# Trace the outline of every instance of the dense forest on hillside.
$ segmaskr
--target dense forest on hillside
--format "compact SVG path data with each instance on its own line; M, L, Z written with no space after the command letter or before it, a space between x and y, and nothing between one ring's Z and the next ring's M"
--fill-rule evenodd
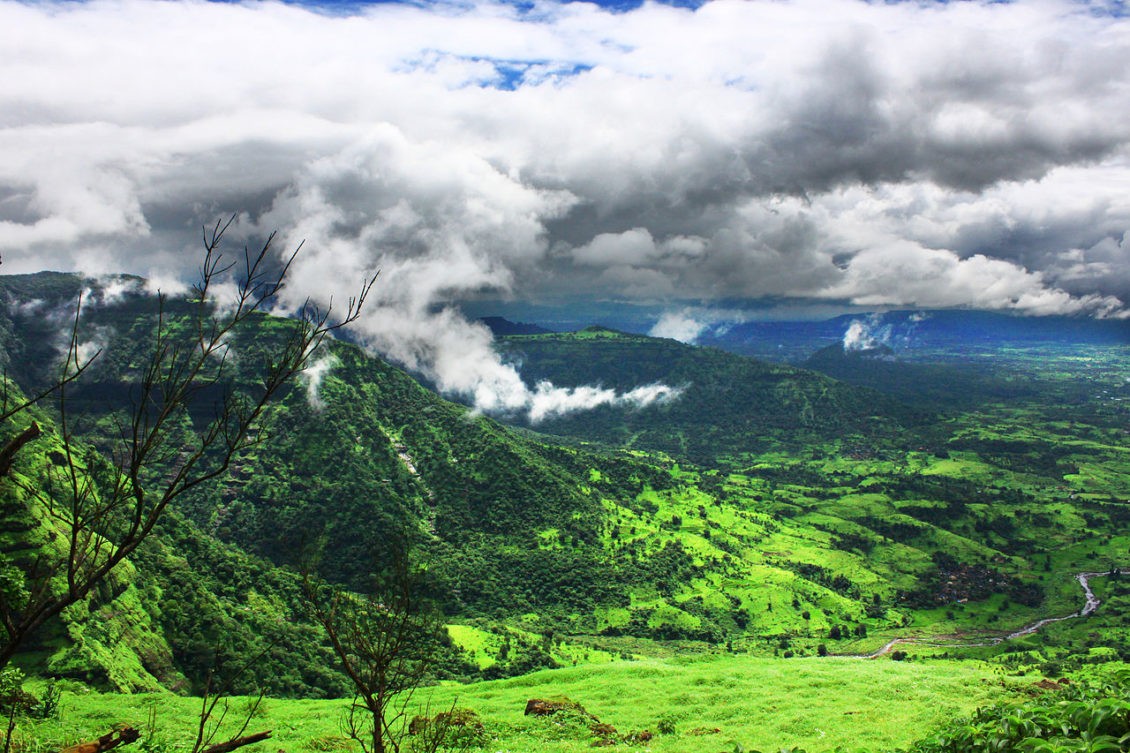
M851 389L811 371L740 357L717 349L693 347L674 341L620 333L595 326L576 333L503 337L501 352L520 366L523 377L531 386L544 379L568 387L594 383L624 391L643 385L660 383L685 388L679 399L643 411L606 406L540 422L536 429L549 433L584 437L616 445L670 453L708 466L746 454L855 437L863 441L905 443L908 429L928 422L930 414L868 389Z

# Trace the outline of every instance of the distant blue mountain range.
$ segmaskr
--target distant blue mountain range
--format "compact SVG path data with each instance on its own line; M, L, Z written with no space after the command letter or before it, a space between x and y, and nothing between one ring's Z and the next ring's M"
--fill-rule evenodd
M822 348L844 341L850 330L860 340L859 347L885 347L895 354L922 349L962 350L1011 344L1064 343L1107 345L1130 344L1130 320L1099 319L1061 316L1031 317L980 311L939 310L935 311L895 311L882 313L847 315L816 321L753 321L708 327L697 340L697 344L717 347L728 351L774 360L803 361ZM622 316L616 311L604 311L600 322L566 322L558 314L552 322L514 323L502 317L493 316L480 318L497 336L581 329L585 326L596 323L626 332L646 334L654 322L631 314L630 309ZM537 316L537 311L525 312Z

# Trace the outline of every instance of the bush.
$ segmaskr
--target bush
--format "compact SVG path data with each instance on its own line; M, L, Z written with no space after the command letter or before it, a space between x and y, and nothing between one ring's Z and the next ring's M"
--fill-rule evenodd
M37 719L57 718L59 713L59 702L61 690L55 680L49 680L41 696L37 696L23 688L24 675L18 668L8 667L0 671L0 712L4 716L24 716Z
M478 714L470 708L454 707L450 711L437 713L433 718L423 715L415 717L409 725L409 735L413 738L408 746L408 750L435 750L437 746L461 750L483 747L490 739Z
M915 744L911 749L912 753L1008 753L1024 751L1032 753L1067 753L1077 751L1126 751L1126 743L1130 738L1130 673L1124 670L1105 682L1090 682L1065 684L1022 705L1002 704L981 709L968 719L956 721L934 736Z

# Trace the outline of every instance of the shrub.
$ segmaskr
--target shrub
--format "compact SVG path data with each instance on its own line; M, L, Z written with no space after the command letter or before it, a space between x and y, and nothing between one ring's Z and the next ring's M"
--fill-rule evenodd
M912 753L1008 753L1023 751L1029 753L1065 753L1077 751L1123 751L1130 735L1130 673L1123 671L1110 681L1061 684L1046 682L1038 685L1055 689L1021 705L1000 704L978 710L971 718L956 721L934 736L918 743L911 748Z

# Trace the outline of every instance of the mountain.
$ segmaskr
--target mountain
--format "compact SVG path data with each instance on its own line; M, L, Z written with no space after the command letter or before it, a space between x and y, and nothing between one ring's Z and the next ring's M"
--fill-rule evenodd
M676 399L641 407L611 406L513 427L443 399L395 366L346 342L330 342L314 357L320 366L290 388L255 432L260 441L234 463L230 474L188 492L114 580L44 636L23 661L102 686L199 688L211 669L256 659L260 671L242 689L264 684L283 695L336 695L344 687L302 605L301 570L318 554L322 576L360 590L401 538L411 538L453 628L453 641L432 679L500 677L572 660L590 651L608 656L727 647L756 653L813 655L829 640L834 653L851 653L910 625L923 634L1024 624L1046 603L1073 604L1072 570L1125 550L1124 405L1117 398L1073 404L1034 393L942 417L808 370L598 327L574 333L507 336L498 345L532 385L545 378L567 387L598 383L622 392L660 382L683 391ZM69 275L0 276L0 354L17 389L32 391L53 377L70 320L64 306L82 287L92 288L80 327L81 345L102 354L66 395L72 429L91 468L111 461L112 440L152 343L156 307L134 278L120 278L114 290ZM28 572L50 536L50 490L42 484L58 453L57 403L47 400L35 411L46 437L26 446L17 457L21 484L48 494L33 502L4 486L0 570ZM231 339L226 379L201 395L185 422L207 419L217 395L249 387L257 366L294 323L259 315ZM1124 360L1095 353L1092 391L1123 388ZM179 332L187 304L168 302L169 326ZM861 368L890 361L828 352ZM1048 374L1067 374L1071 361L1047 364ZM175 466L159 465L150 474L159 480ZM0 440L19 427L7 421Z
M1017 372L998 363L931 363L900 357L899 351L884 344L850 351L837 342L817 351L798 365L829 376L842 382L882 392L906 403L938 412L950 412L994 401L1037 397L1041 388L1040 381L1030 375Z
M919 343L927 348L954 345L1049 342L1066 342L1110 345L1130 344L1130 321L1123 319L1097 319L1086 316L1029 316L981 311L951 310L932 311L894 311L880 315L877 320L879 326L891 325L895 339L905 338L912 346ZM860 318L845 316L832 320L847 329L851 322Z
M993 350L1010 344L1024 346L1052 343L1115 345L1130 343L1130 321L1060 316L1025 316L981 311L936 310L932 311L897 311L858 315L846 315L819 321L744 322L707 330L698 340L699 344L717 347L736 353L780 360L803 361L814 352L843 341L854 325L864 334L904 355L944 356L960 359L981 349Z
M550 434L595 439L610 445L668 452L707 465L780 446L795 446L816 441L872 442L891 437L928 418L928 414L873 391L846 386L813 371L739 356L718 349L689 346L673 340L624 333L592 326L579 332L502 338L498 347L505 358L521 364L522 377L532 386L544 379L564 388L594 384L624 392L646 385L664 384L680 391L677 397L645 408L612 405L543 420L534 428Z
M360 590L404 531L416 540L451 619L520 624L525 631L720 642L725 637L795 630L841 615L878 624L887 618L866 616L874 598L892 599L896 582L909 589L928 561L920 556L899 569L870 570L859 553L837 555L852 578L819 564L809 541L830 542L834 535L762 514L740 513L732 506L748 494L712 475L698 475L661 456L586 450L514 430L440 398L399 369L344 342L328 343L321 382L294 385L260 428L261 441L233 464L230 475L187 492L153 539L134 558L128 584L146 596L136 601L169 649L147 654L137 646L134 660L157 682L196 688L214 663L267 650L272 686L285 693L331 694L341 689L319 664L325 653L303 615L296 574L312 551L321 551L320 573ZM123 408L128 407L154 329L154 300L139 293L117 297L92 295L80 328L101 346L101 355L66 395L76 435L92 452L108 453ZM5 287L4 346L15 379L29 392L53 376L58 336L67 327L62 304L81 285L63 278L0 278ZM778 370L714 351L697 363L692 349L667 341L639 337L637 359L667 359L675 348L704 382L761 378L789 398L787 411L803 410L806 397L792 398L793 384L779 385ZM263 316L230 341L230 381L215 390L236 389L291 323ZM88 666L54 664L91 681L140 687L151 681L115 681L120 662L87 651ZM531 647L495 667L495 675L552 661ZM76 634L91 634L77 615L53 644L54 652L72 652ZM33 469L49 461L50 444L35 444L20 455ZM825 378L784 369L789 378L825 391L835 385ZM622 357L623 335L593 330L582 338L608 342ZM18 298L31 284L57 289L58 297ZM768 539L797 554L762 554L758 544ZM205 391L190 417L207 418L212 397ZM671 377L672 373L640 362L649 378ZM272 639L301 647L279 657ZM446 669L455 675L473 670L453 659ZM175 328L181 304L167 304ZM92 601L89 615L113 607ZM787 610L765 611L773 603L795 604ZM766 409L764 420L791 420ZM58 431L45 414L44 431Z
M499 337L513 335L530 335L547 334L553 331L535 324L520 322L513 322L499 316L486 316L478 320L489 328L494 336Z
M183 521L210 539L276 565L298 569L312 548L323 547L321 568L334 580L360 588L400 532L411 531L438 563L434 571L449 594L448 609L469 616L540 610L571 611L615 598L609 592L620 582L597 543L603 511L599 499L584 491L577 479L589 471L588 461L512 432L426 390L405 373L344 343L328 343L324 357L333 365L316 395L295 384L259 430L265 441L234 463L230 476L186 493L177 510ZM139 364L144 364L156 313L152 298L135 295L86 307L82 328L96 336L103 353L67 394L68 413L82 418L74 428L91 447L108 447L122 408L129 406ZM59 286L59 296L18 299L37 279L5 278L4 346L14 377L29 393L52 378L60 356L56 347L66 319L58 313L78 285ZM239 385L269 347L290 326L286 321L262 317L230 342L231 382L215 386L215 394ZM585 543L580 549L536 546L539 535L548 529ZM627 476L662 479L662 473L617 460ZM214 396L205 391L194 409L207 416ZM174 316L179 304L165 306ZM593 575L604 567L611 574Z
M260 685L280 694L339 695L346 685L329 667L330 655L310 625L304 625L297 578L204 533L173 509L133 557L112 570L100 587L33 636L16 661L36 674L73 678L97 687L128 691L200 691L209 671L239 664L255 655L255 671L235 682L235 692L250 692ZM33 420L43 434L16 454L10 475L0 481L0 598L16 604L41 585L56 591L65 587L60 575L45 582L38 574L66 560L66 542L71 530L58 510L67 508L71 498L58 482L66 482L64 451L53 411L34 407L15 416L18 427ZM97 477L108 460L82 441L71 446ZM4 378L5 397L20 401L20 389ZM7 438L12 425L5 421L1 438Z

